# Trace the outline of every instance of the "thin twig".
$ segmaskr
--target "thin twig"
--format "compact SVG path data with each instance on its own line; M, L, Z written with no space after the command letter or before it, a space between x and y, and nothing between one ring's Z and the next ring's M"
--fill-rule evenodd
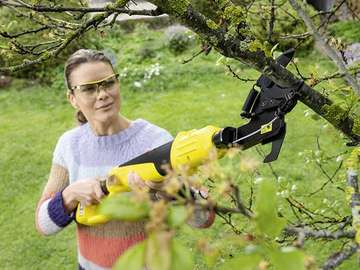
M216 214L224 220L224 224L226 224L230 226L232 230L235 234L239 235L243 232L237 228L233 223L231 219L231 214L228 214L227 217L220 212L216 211Z
M205 52L205 51L206 50L202 49L200 51L194 54L188 59L182 61L182 64L186 64L190 62L195 58L201 54Z
M315 160L315 162L318 166L323 174L325 175L328 180L324 183L323 183L321 187L316 190L312 192L308 195L310 197L314 195L324 189L329 183L333 183L333 180L342 167L343 163L343 161L341 161L336 169L331 176L330 176L324 168L321 162L317 160ZM321 148L319 140L319 136L317 136L317 147L318 151L321 151Z
M230 65L226 65L226 66L231 73L232 73L233 77L234 77L244 82L251 82L256 81L256 79L242 78L233 71Z
M243 215L250 218L253 214L250 210L246 208L242 201L240 197L240 191L238 187L234 185L231 186L234 191L235 201L237 207L241 212Z

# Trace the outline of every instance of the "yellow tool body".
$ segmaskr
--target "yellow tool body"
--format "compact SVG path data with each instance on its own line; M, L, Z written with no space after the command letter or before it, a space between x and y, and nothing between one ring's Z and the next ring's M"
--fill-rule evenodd
M150 181L159 182L163 181L166 175L163 165L169 165L173 170L178 171L185 166L190 174L196 171L196 168L207 160L212 151L216 149L213 143L213 136L222 129L212 126L206 126L206 127L178 133L173 141L148 152L126 163L112 169L109 173L106 188L108 192L108 198L120 192L127 192L131 191L128 184L128 176L130 172L134 172L140 176L144 181ZM86 206L79 204L76 214L76 222L86 225L93 225L105 223L111 220L111 217L99 213L100 204Z

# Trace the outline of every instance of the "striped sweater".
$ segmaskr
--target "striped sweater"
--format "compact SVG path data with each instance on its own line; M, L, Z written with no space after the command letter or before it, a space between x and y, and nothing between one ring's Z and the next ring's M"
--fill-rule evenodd
M36 226L38 231L45 236L57 233L73 221L73 215L67 215L63 205L62 190L68 185L78 180L88 179L96 177L104 177L112 167L119 165L145 152L170 141L172 137L167 131L139 118L138 120L132 121L128 128L116 134L105 136L97 136L93 133L88 123L66 132L61 136L55 148L49 179L37 207L36 216ZM79 269L110 269L118 257L131 246L145 239L144 221L128 222L112 221L105 224L89 227L77 223L77 240ZM209 213L203 213L201 218L195 223L200 227L211 220Z

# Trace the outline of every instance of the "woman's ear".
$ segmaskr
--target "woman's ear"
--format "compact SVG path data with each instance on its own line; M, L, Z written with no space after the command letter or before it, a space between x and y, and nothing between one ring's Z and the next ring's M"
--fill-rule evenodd
M68 100L75 109L79 109L79 105L78 107L76 99L74 95L75 94L72 94L69 90L67 93L67 98Z

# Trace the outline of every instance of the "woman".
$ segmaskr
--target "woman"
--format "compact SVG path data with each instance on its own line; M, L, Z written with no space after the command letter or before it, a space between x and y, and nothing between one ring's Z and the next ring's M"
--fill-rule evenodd
M70 56L65 66L65 79L68 90L68 100L77 111L77 118L81 125L64 133L59 139L54 151L52 165L48 181L37 207L36 218L37 230L44 235L50 235L58 232L71 223L77 205L81 202L87 205L99 203L103 195L98 179L105 177L110 169L148 151L172 140L172 136L165 130L141 119L130 121L120 114L121 102L118 77L109 59L102 53L97 51L81 49ZM91 227L77 224L77 236L79 269L107 269L112 267L118 257L131 246L145 238L144 221L129 222L111 221L107 223ZM196 217L196 226L201 227L209 226L213 221L213 213L208 212L200 219ZM144 185L140 178L132 174L129 178L132 187ZM150 188L159 188L159 186L150 183Z

